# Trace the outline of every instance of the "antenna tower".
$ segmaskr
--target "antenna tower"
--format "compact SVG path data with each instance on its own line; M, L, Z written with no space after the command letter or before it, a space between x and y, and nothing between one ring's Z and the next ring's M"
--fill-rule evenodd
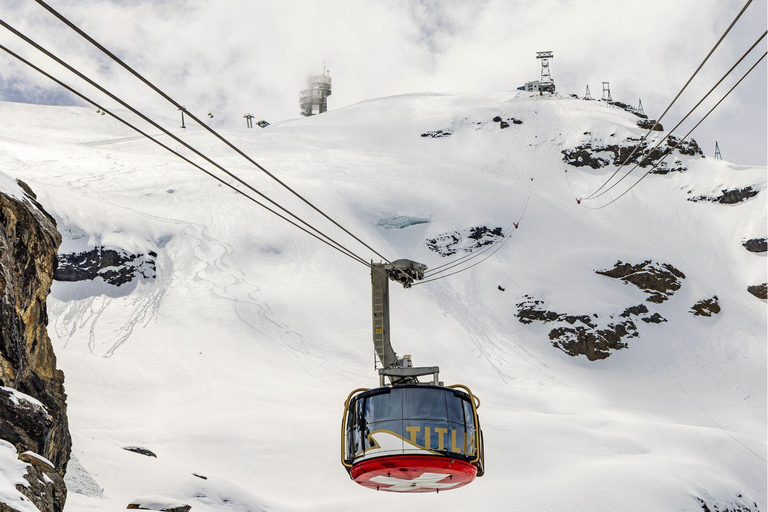
M551 77L549 67L549 59L553 58L553 51L544 51L542 52L537 52L537 59L541 59L541 75L539 87L540 93L547 91L551 93L555 92L555 85L553 80Z
M583 99L586 100L591 100L593 99L590 92L589 86L587 84L585 95Z
M611 96L609 82L602 82L603 86L603 89L602 100L610 102L612 102L612 98Z
M717 160L722 160L722 157L719 146L717 140L715 146L715 150L714 159Z
M639 99L638 113L642 115L645 115L641 99Z

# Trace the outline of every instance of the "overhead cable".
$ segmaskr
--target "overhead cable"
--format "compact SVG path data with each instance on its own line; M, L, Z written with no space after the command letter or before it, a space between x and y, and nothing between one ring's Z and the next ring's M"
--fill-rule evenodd
M623 166L627 163L641 145L652 132L692 81L733 27L752 2L754 0L748 0L744 6L709 52L701 63L681 89L673 99L658 119L656 119L654 124L642 138L638 144L608 179L596 190L584 198L585 199L593 197L596 194L612 180Z
M689 136L730 94L768 54L766 51L758 60L741 78L705 115L697 124L686 133L681 140L683 140ZM662 158L655 163L651 169L642 176L626 190L606 204L596 207L585 206L590 209L601 209L613 203L626 194L661 164L666 157L676 148L670 147L662 157Z
M0 19L0 25L19 37L29 44L73 73L132 112L182 145L189 150L217 168L233 179L301 223L305 225L326 239L347 251L355 258L367 265L366 261L323 232L267 196L254 187L231 172L142 113L123 100L106 89L28 37ZM8 49L4 47L5 51L11 53Z
M176 156L238 193L310 235L333 248L366 266L371 267L368 263L350 250L329 238L325 239L312 232L264 204L230 183L200 166L137 127L58 79L49 74L6 47L0 44L0 49L66 89L80 98L94 106Z
M733 71L748 55L768 34L766 30L755 42L703 97L699 101L695 106L691 108L687 114L671 129L667 133L662 139L658 141L654 147L649 150L649 155L672 135L672 134L710 95ZM636 169L641 165L637 162L633 167L618 180L609 187L603 191L584 198L581 200L592 200L603 195L618 185ZM633 153L639 148L639 142Z
M389 263L390 261L319 208L277 177L200 119L139 73L77 26L67 18L42 0L36 0L36 2L121 66L173 105L186 114L198 124L252 164L293 194L333 224L378 256Z

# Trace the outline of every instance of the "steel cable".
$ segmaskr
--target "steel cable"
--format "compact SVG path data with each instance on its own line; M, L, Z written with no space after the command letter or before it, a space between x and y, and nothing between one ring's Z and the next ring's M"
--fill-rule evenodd
M705 95L699 101L695 106L691 108L687 114L671 129L667 133L661 140L657 142L655 146L649 150L649 155L671 136L674 131L706 100L709 96L733 71L764 38L768 35L768 31L765 31L754 43ZM617 181L609 187L600 193L583 198L583 200L592 200L605 194L618 185L636 169L641 165L637 163L624 175ZM639 148L640 144L639 142L635 149ZM688 136L686 135L681 140L681 142Z
M368 267L366 260L356 254L311 224L299 217L252 186L175 135L91 79L41 46L31 39L0 19L0 26L2 26L79 77L129 110L139 117L164 133L235 180L256 194L342 249L347 252L355 259L362 262ZM61 85L66 87L63 83L44 73ZM20 59L8 49L3 47L5 51ZM34 68L43 73L38 67ZM30 62L24 62L31 66Z
M766 51L758 60L729 90L705 115L683 138L684 139L688 137L728 96L750 73L768 54ZM626 194L655 169L675 148L671 146L658 162L626 190L609 202L603 205L596 207L584 206L590 209L601 209L613 203Z
M36 0L36 2L109 57L161 96L187 115L202 127L286 189L348 235L388 263L392 263L390 261L335 220L269 171L228 140L189 111L114 54L95 40L63 15L42 0Z
M310 231L267 206L230 183L217 176L161 142L111 111L41 69L6 47L0 44L0 49L40 73L85 101L98 108L120 122L186 162L267 210L329 246L348 256L369 268L371 266L359 256L330 239L331 242Z
M731 23L723 34L685 84L654 124L642 138L636 147L627 157L624 161L604 183L594 192L584 198L585 199L593 197L596 194L612 180L623 166L627 163L641 145L656 127L698 73L746 10L753 0L748 0L744 6Z

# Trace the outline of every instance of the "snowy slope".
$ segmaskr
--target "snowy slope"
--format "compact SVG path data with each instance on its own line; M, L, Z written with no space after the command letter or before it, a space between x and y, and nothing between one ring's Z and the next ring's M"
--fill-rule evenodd
M393 343L399 354L412 353L415 365L439 365L444 382L468 384L482 400L480 414L486 442L486 476L457 492L412 496L372 492L352 483L339 463L339 426L344 399L353 388L377 385L370 336L370 282L366 268L313 239L92 110L0 103L0 171L28 182L64 234L63 253L96 246L157 254L157 278L114 287L103 283L55 283L49 300L50 334L66 379L74 455L67 512L123 509L133 500L191 504L194 510L452 510L695 511L707 506L766 511L766 306L745 289L766 281L765 255L746 252L741 241L766 235L765 170L676 154L689 170L650 176L617 203L601 210L575 200L594 191L615 168L567 167L560 151L585 143L642 136L633 115L600 102L517 93L492 96L419 94L373 100L315 117L275 123L267 129L230 131L224 135L387 257L410 258L434 267L450 260L429 249L424 240L475 226L502 227L511 238L492 258L463 273L392 294ZM659 324L635 321L640 335L602 361L572 357L551 345L546 324L522 324L514 315L526 296L543 301L545 309L576 315L596 315L602 323L641 302L668 320ZM270 196L326 229L366 258L375 258L200 129L189 127L183 137ZM649 304L643 291L593 271L612 268L618 260L635 264L648 260L670 264L686 274L680 289L663 304ZM692 197L750 185L763 192L735 206L686 200ZM716 295L723 312L709 319L691 315L691 305ZM381 220L408 215L430 221L399 229L383 229ZM154 459L122 449L138 445L158 454ZM501 130L495 116L523 121ZM452 131L448 138L421 137L435 130ZM178 122L160 117L171 128Z

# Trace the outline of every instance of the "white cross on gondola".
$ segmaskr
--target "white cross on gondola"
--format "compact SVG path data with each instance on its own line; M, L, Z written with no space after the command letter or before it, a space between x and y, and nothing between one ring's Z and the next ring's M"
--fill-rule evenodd
M388 476L379 475L369 480L377 484L392 486L387 488L388 491L404 492L411 491L415 488L426 489L433 489L437 490L450 488L458 484L458 482L446 483L438 483L449 476L443 473L424 473L417 477L412 479L404 479Z

